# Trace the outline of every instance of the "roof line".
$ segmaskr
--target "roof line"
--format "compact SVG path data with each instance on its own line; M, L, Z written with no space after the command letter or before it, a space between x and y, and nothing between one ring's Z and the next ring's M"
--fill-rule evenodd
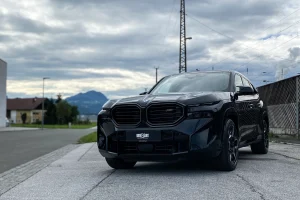
M0 58L0 61L4 62L6 64L8 63Z

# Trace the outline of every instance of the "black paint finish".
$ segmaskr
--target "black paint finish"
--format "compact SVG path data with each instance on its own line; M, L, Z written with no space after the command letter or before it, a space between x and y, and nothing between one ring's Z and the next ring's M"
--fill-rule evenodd
M257 92L248 79L238 72L230 71L230 81L228 91L216 92L171 93L155 95L151 94L152 89L148 94L116 100L109 100L103 107L98 116L98 147L101 154L105 157L139 161L144 160L162 160L185 159L189 158L196 159L200 159L204 157L216 157L222 152L222 138L224 123L224 119L230 118L234 121L239 133L240 147L246 146L260 141L262 137L262 122L263 118L268 118L267 113ZM147 118L147 114L148 108L152 105L166 105L164 104L178 105L182 106L184 110L182 118L171 125L154 125L150 123ZM116 107L125 107L131 105L136 105L140 110L140 123L133 125L120 125L113 119L112 110ZM236 91L235 76L238 75L244 78L244 85L250 85L253 91L251 94L243 94ZM136 134L143 134L146 138L138 139ZM169 76L162 79L166 79L173 76ZM159 82L152 88L154 88L161 82ZM217 73L215 72L206 72L209 73ZM131 113L128 113L129 118Z

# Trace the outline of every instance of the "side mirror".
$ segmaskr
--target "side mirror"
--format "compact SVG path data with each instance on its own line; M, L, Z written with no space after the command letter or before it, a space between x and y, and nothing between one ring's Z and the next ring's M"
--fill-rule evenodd
M254 94L254 92L253 88L246 86L238 86L239 90L239 91L236 92L237 97L238 96L243 95L250 95Z
M144 93L140 93L139 95L144 95L148 93L146 92L142 92Z

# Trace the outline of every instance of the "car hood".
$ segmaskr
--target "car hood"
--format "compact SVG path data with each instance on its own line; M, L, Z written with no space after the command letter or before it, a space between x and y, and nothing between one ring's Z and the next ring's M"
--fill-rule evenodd
M198 92L196 93L174 93L155 95L150 94L131 97L121 99L117 100L113 100L107 103L104 107L111 107L115 105L128 104L134 103L139 105L143 107L146 106L151 103L168 102L175 102L180 103L186 105L191 105L205 103L214 102L224 100L229 100L230 98L230 92Z

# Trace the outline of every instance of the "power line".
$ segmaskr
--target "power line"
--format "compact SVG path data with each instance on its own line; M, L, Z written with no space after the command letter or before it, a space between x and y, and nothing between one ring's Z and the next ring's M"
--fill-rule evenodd
M293 40L298 37L298 35L294 37L278 45L274 48L268 50L266 51L271 52L277 49L281 46ZM246 63L243 65L242 66L249 64L251 61L255 59L256 58L253 58L251 59ZM233 69L235 69L239 68L237 67L235 68ZM260 55L259 57L261 57ZM240 65L239 67L241 67Z
M214 29L203 23L197 19L191 16L189 15L191 14L187 14L185 15L192 19L196 21L205 27L214 32L218 33L218 34L230 39L235 41L237 39L234 39L234 38L220 32Z
M171 9L171 11L169 15L167 24L166 29L165 33L166 32L164 35L164 40L162 41L165 41L168 35L167 36L168 29L170 24L171 16L175 7L175 1L177 0L173 0L173 5Z
M171 18L171 16L174 12L175 10L176 12L175 5L176 0L173 0L173 7L171 11L168 23L168 25L170 24L171 30L172 30L176 27L177 21L178 21L176 17L175 18L175 22L173 27L171 27L171 23L170 23L169 22ZM167 32L166 33L164 39L164 43L165 47L163 48L162 55L164 55L168 50L168 45L167 47L166 42L167 36L168 38L171 34L170 33L171 31Z
M292 27L293 26L294 26L300 22L300 20L295 23L282 30L281 30L274 35L276 35L284 31L285 30L286 30ZM214 66L226 60L228 60L228 59L233 57L234 56L229 56L224 59L218 62L213 64L213 66ZM257 50L259 49L257 48L251 48L251 49L256 50ZM250 48L249 47L244 49L242 50L246 50ZM260 41L258 41L254 44L256 44ZM261 50L259 50L259 51L263 51Z
M300 10L300 6L299 8L289 14L282 18L278 21L269 26L262 31L264 31L278 24L283 20L294 14L298 11Z
M193 17L189 16L191 15L186 14L188 17L196 21L205 27L214 32L218 33L218 34L223 36L234 41L239 41L232 37L222 33L221 32L214 29L203 23L197 19ZM264 30L264 31L272 27L276 24L277 24L284 19L285 19L291 15L297 12L300 8L298 8L298 9L294 11L287 16L284 17L274 24L270 26L265 29ZM233 57L234 56L230 56L226 58L216 63L215 63L207 68L204 69L207 69L213 67L218 64L228 59ZM277 34L278 34L294 26L300 22L300 20L295 23L289 26L284 29L283 29L276 33ZM242 46L248 47L243 49L243 50L252 49L257 50L259 49L251 47L244 45ZM260 41L258 41L254 44L256 44Z

